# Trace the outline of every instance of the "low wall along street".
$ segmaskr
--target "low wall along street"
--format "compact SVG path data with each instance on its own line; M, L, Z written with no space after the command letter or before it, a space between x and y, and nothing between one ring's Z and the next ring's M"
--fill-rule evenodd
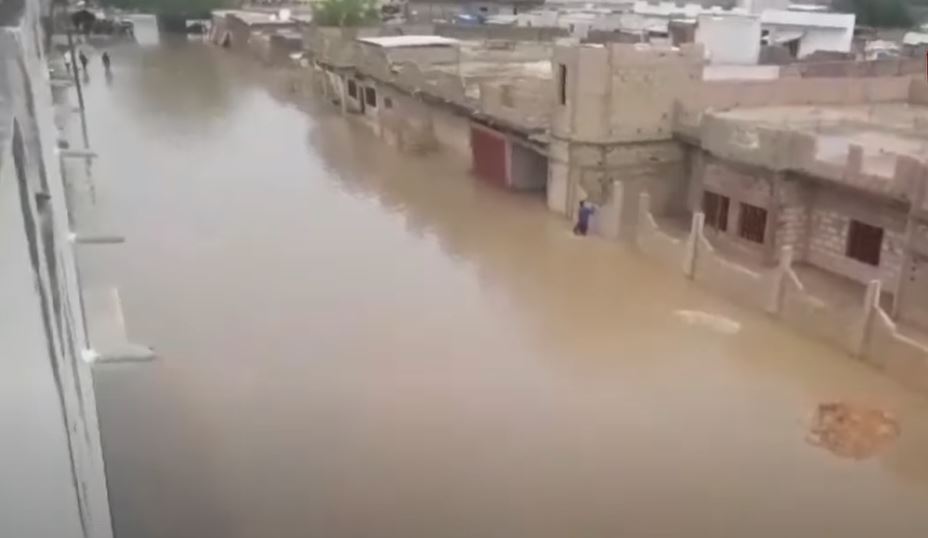
M870 283L865 294L856 305L840 307L809 293L792 266L793 255L791 247L784 247L777 267L757 272L720 256L705 237L703 213L694 214L689 236L685 239L677 238L660 229L650 209L650 196L644 192L640 199L637 232L635 241L640 251L671 266L679 267L684 276L705 285L738 302L761 309L791 326L842 349L852 356L873 365L904 384L920 391L928 392L928 345L902 334L878 301L883 287L877 279Z

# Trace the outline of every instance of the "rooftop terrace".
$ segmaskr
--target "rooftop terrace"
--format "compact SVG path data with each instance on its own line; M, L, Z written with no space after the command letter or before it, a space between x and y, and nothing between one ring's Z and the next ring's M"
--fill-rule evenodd
M928 168L928 107L904 102L884 102L852 105L801 105L736 108L728 110L707 112L701 135L702 146L711 152L727 158L776 170L789 170L828 180L840 182L857 189L897 199L912 199L919 183L925 181Z

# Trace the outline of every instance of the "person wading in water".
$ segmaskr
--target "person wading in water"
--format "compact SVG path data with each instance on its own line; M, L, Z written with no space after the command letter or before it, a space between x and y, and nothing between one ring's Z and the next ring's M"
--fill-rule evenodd
M80 51L78 57L83 69L86 74L87 70L87 65L89 61L88 57L87 57L83 51Z
M101 57L104 68L106 72L110 72L111 61L109 56L107 52L103 52Z
M578 210L577 221L573 231L575 234L584 236L587 235L589 225L589 221L595 210L592 205L584 201L580 201Z

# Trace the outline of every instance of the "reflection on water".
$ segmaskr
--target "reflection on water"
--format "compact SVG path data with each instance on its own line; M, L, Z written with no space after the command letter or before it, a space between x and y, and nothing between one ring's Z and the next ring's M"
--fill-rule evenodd
M218 65L210 60L210 51L202 47L191 47L184 36L163 37L160 47L152 47L138 50L132 60L140 68L127 70L126 76L133 79L125 81L136 90L125 95L132 100L138 114L145 115L165 130L162 134L169 135L171 129L197 129L197 136L213 136L208 127L212 124L203 119L215 118L230 112L234 106L234 94L227 85L229 81L221 76ZM178 77L182 77L184 84L178 84Z
M620 246L575 237L536 197L505 193L470 179L465 162L399 155L362 128L345 122L326 106L311 106L308 114L267 94L259 67L198 43L113 48L114 80L109 87L96 75L87 90L92 137L102 155L98 165L99 215L127 235L127 245L81 255L88 279L119 283L133 338L156 346L164 358L150 366L103 366L96 374L115 525L121 537L371 537L860 536L925 536L928 529L927 405L869 368L691 286L683 279ZM849 463L805 443L809 417L820 402L854 399L897 415L904 434L875 460ZM731 334L681 319L676 310L708 312L741 325Z

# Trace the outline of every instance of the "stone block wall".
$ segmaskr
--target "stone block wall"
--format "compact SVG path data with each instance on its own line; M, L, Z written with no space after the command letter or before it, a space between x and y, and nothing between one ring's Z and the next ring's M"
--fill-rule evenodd
M554 136L579 142L614 143L668 140L672 137L672 116L674 101L700 81L702 66L701 48L688 45L678 49L644 48L626 44L610 44L606 46L583 45L555 47L552 65L555 72L555 107L552 120L552 132ZM566 70L563 88L565 103L560 103L561 89L560 72Z
M570 212L569 199L569 143L562 140L550 140L548 147L548 177L546 189L546 194L548 209L556 213L566 215Z
M900 275L903 255L906 213L902 208L877 202L872 199L823 188L816 192L810 215L807 260L811 264L862 283L866 283L872 280L880 280L886 284L888 293L893 291ZM874 226L883 227L884 233L879 266L873 266L847 256L848 231L852 219Z
M711 156L707 158L703 173L703 184L705 189L731 197L733 202L745 202L761 207L770 208L773 190L771 174L763 170L749 167L736 165ZM691 208L695 211L701 210L698 206Z
M902 292L898 298L897 311L899 319L922 328L928 329L928 255L915 254L902 269L901 278L905 280L903 283ZM919 230L918 234L925 234L925 239L928 243L928 230Z
M380 115L382 135L387 141L403 151L414 153L425 153L436 149L438 145L434 132L430 108L431 107L414 97L384 85L379 85L379 97L383 105ZM391 105L388 109L386 103L389 98Z
M799 259L804 259L807 246L806 235L809 224L809 208L803 205L787 205L780 208L776 214L774 242L778 253L784 246L791 246L797 254Z
M513 124L523 126L529 129L542 130L548 126L552 101L551 82L547 80L534 78L510 79L503 82L486 82L480 84L480 110L486 114L506 120Z
M729 199L729 210L727 214L727 229L724 231L712 229L711 237L715 244L734 250L751 259L761 263L772 263L774 255L773 247L777 231L773 219L776 214L774 199L774 173L765 170L748 166L734 164L711 156L706 156L701 171L702 175L698 182L702 189L690 195L691 211L696 212L702 211L703 192L708 191L725 196ZM769 213L764 243L758 243L742 238L739 233L739 224L744 203L763 208Z

